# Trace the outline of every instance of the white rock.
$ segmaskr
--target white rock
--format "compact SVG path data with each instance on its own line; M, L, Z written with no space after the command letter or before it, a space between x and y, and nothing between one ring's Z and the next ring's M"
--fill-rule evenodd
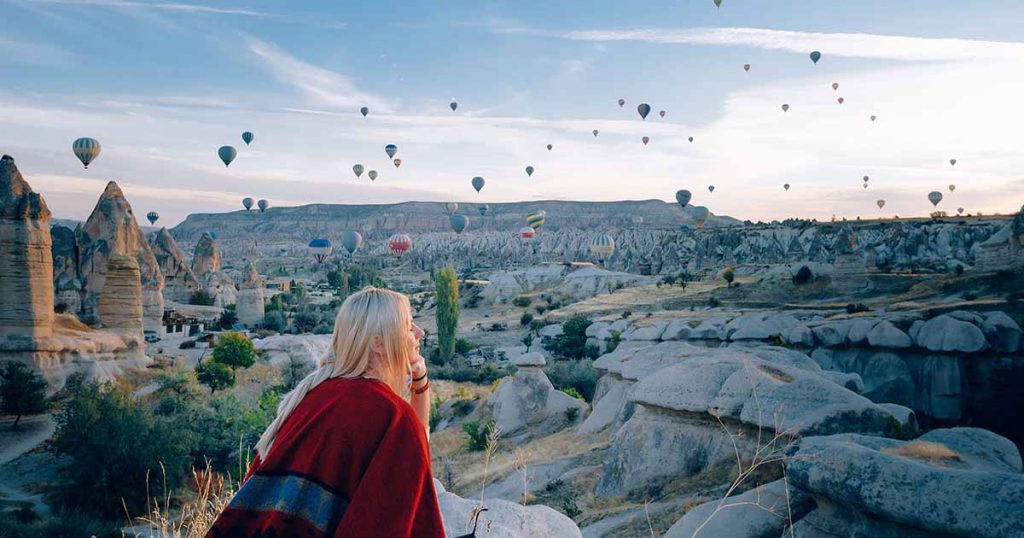
M542 367L546 365L546 358L539 352L534 351L515 356L511 360L512 364L521 367Z
M793 345L801 345L809 347L814 346L814 335L810 328L804 325L798 325L791 328L783 337L786 342Z
M812 328L815 337L819 344L825 347L834 347L844 344L850 328L850 322L847 320L833 321L818 325Z
M918 345L932 351L959 352L976 352L982 350L988 345L983 333L978 327L971 323L959 320L948 315L940 315L925 322L921 327L916 339Z
M858 318L851 321L846 338L848 344L856 345L860 344L864 341L871 330L875 327L879 320L875 318Z
M1021 336L1022 332L1020 326L1011 318L1003 312L993 312L987 316L982 325L983 331L994 349L1001 352L1014 353L1020 349Z
M580 530L571 519L547 506L541 505L530 505L525 507L521 504L501 499L486 499L483 504L487 511L481 512L478 521L478 536L485 536L489 538L521 538L525 536L546 537L582 537ZM471 516L474 508L479 506L479 501L464 499L445 490L438 480L434 478L434 485L445 529L446 536L458 536L472 531L472 521Z
M639 326L635 326L622 334L622 340L628 340L659 341L667 326L667 322L654 322L647 325Z
M551 325L547 325L540 329L539 334L542 337L554 338L559 336L563 334L562 324L553 324Z
M868 344L874 347L901 348L906 348L911 347L912 343L910 336L905 333L887 320L883 320L873 327L867 334L867 340Z

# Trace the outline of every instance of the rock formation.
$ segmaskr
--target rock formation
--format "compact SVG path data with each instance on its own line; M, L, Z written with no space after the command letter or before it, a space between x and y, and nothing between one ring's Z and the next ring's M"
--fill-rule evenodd
M221 307L237 303L237 290L233 278L221 270L221 260L217 244L210 233L204 233L195 247L193 256L192 271L203 289L214 297L214 305Z
M164 296L168 299L185 304L194 292L200 289L199 282L192 270L185 254L180 248L166 228L162 228L150 239L150 246L159 267L165 278Z
M0 336L16 336L34 338L51 336L53 328L53 285L51 241L49 226L50 212L41 196L33 191L18 170L12 157L5 155L0 160Z
M587 404L555 388L541 369L546 362L543 356L536 351L515 357L513 362L519 369L513 376L502 379L497 388L489 398L487 403L502 436L522 440L527 432L531 436L539 436L551 433L575 424L584 415L587 408Z
M477 536L492 538L520 538L530 536L538 537L581 538L582 534L574 522L563 514L547 506L541 505L532 505L528 506L502 499L488 498L482 502L485 510L479 516ZM472 524L474 509L480 506L479 499L475 500L464 499L446 490L439 480L434 479L434 486L438 500L446 535L454 537L467 534L473 530Z
M844 294L857 292L865 288L867 284L867 274L865 262L858 246L856 237L849 225L843 227L837 236L833 245L833 249L836 253L836 258L833 264L832 285L837 292Z
M254 265L250 262L248 268L248 273L237 294L237 306L236 310L239 322L251 328L259 326L264 322L265 308L263 296L263 281Z
M1010 270L1024 266L1024 214L1018 214L1006 225L988 239L980 244L977 251L975 268L984 271L991 271Z
M79 273L84 282L85 293L82 308L82 319L87 322L96 322L98 315L97 308L100 295L103 290L108 259L114 255L127 255L136 259L140 270L144 311L144 321L147 327L159 328L162 322L164 277L150 248L136 221L131 207L118 185L111 180L107 185L97 204L79 234L80 267Z
M56 311L77 314L81 309L84 288L82 280L79 275L80 261L77 234L68 227L57 225L50 229L52 241L54 300Z
M100 295L98 306L99 320L105 328L115 330L126 335L136 335L141 341L143 334L143 300L139 265L134 258L123 255L112 255L108 259L103 288Z

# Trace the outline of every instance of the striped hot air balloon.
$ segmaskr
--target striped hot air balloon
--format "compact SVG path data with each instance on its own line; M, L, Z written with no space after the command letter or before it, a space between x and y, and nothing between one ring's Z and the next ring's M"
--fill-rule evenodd
M519 229L519 236L522 240L527 241L532 240L535 236L535 231L531 226L526 226Z
M607 234L598 234L592 238L590 246L590 251L593 256L602 262L611 256L615 249L615 243L613 237Z
M149 220L150 224L154 226L155 222L159 219L159 213L154 211L150 211L152 212L147 213L147 220Z
M244 132L243 132L241 136L243 141L246 145L248 145L252 142L254 138L254 134L252 132L246 131Z
M410 236L403 234L394 234L389 238L388 245L389 249L394 253L397 258L401 258L402 255L411 248L412 244Z
M266 211L269 206L269 202L265 199L260 199L257 203L258 208L261 213Z
M535 231L539 229L545 222L545 212L540 211L529 214L526 218L527 225L531 227Z
M84 137L74 141L72 148L75 155L83 164L85 169L88 169L88 165L98 156L101 150L100 142L92 138Z
M330 254L332 250L332 245L329 239L321 238L315 238L309 242L308 247L310 254L312 254L317 263L322 264Z

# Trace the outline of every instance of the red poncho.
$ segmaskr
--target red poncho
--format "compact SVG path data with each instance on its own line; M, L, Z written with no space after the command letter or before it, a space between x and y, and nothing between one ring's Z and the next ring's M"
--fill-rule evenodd
M322 383L309 392L283 424L266 458L255 459L245 482L215 522L207 537L240 536L285 537L445 537L433 482L426 433L413 408L382 382L364 378L348 379L334 378Z

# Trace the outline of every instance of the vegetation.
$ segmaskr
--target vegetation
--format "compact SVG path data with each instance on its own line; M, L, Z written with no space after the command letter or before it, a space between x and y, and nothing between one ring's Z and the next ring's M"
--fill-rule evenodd
M33 371L26 365L20 362L8 361L0 373L0 409L6 414L15 415L15 420L11 428L16 430L23 415L43 413L48 409L48 403L46 399L46 391L47 383L38 373Z
M490 384L495 380L514 373L516 367L499 367L492 363L487 363L480 367L472 367L467 359L460 357L456 357L442 365L436 365L430 368L430 378L437 380L450 380L458 382L472 382L480 384Z
M513 299L512 304L517 307L524 308L529 307L532 301L529 297L522 296L518 296Z
M188 303L192 305L213 306L215 302L215 297L211 294L204 290L196 290L190 295Z
M197 366L195 371L198 381L204 385L210 388L211 396L215 391L226 389L235 385L235 378L233 372L230 367L215 360L207 360Z
M521 343L526 346L526 351L529 352L535 338L534 334L531 332L527 332L525 336L521 339Z
M544 368L545 373L555 388L579 397L588 402L592 402L600 373L593 366L593 360L589 359L569 361L554 361Z
M222 330L228 330L232 329L234 325L238 323L237 313L231 309L225 309L222 313L217 323L221 331Z
M489 420L483 423L479 421L467 421L462 424L462 430L466 433L468 438L467 447L470 451L482 451L486 449L488 445L488 439L495 427L494 420Z
M528 312L524 312L520 319L520 325L525 326L529 326L533 320L534 322L534 316Z
M224 333L220 337L213 351L213 361L224 365L231 368L232 384L234 383L235 373L238 368L248 368L254 364L256 355L255 349L251 341L241 333Z
M727 283L727 287L731 287L734 281L735 277L735 273L733 267L726 267L722 273L722 277Z
M587 338L585 332L592 322L584 316L577 314L567 319L562 325L562 334L554 338L545 338L543 344L545 349L558 356L563 357L577 359L596 354L598 350L591 345L592 351L587 350L586 342Z
M793 275L792 280L793 284L797 285L801 285L809 283L813 280L814 276L812 270L807 266L805 265L800 267L795 275Z
M442 361L447 362L452 359L455 349L455 335L457 327L459 314L458 297L458 287L456 273L451 267L438 269L435 273L435 292L438 347Z

